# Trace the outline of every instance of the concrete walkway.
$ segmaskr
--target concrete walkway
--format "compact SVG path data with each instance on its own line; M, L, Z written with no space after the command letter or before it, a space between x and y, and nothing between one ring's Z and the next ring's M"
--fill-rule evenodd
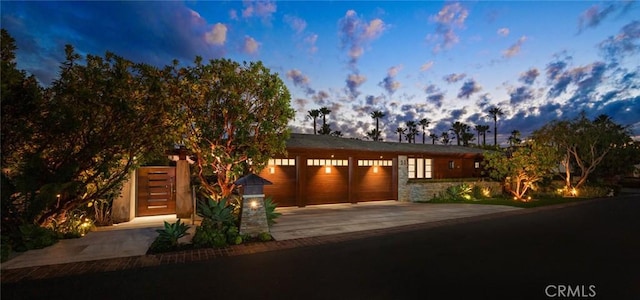
M271 229L272 236L278 241L283 241L297 239L396 227L414 224L427 223L517 210L521 208L505 206L462 204L422 204L391 201L380 201L355 204L339 204L310 206L302 208L290 207L277 209L282 215ZM137 218L132 221L108 227L101 227L82 238L63 240L52 246L44 249L32 250L19 254L1 265L1 269L13 269L78 262L137 256L143 256L157 235L155 230L161 228L164 221L175 222L175 215ZM183 220L186 224L191 224L191 220ZM193 233L195 225L190 229Z

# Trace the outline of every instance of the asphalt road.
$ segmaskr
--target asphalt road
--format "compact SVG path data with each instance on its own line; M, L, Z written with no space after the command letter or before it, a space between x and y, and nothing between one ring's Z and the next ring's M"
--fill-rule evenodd
M595 201L569 207L539 211L535 213L504 216L497 218L330 244L216 259L210 261L50 279L15 283L2 285L2 299L297 299L597 299L640 299L640 197L636 195Z

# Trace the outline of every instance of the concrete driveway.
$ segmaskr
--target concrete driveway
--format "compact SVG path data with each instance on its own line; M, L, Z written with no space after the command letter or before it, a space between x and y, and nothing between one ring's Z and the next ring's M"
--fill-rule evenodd
M432 204L391 201L377 201L375 202L364 202L356 204L339 204L307 206L302 208L292 207L278 208L277 212L282 214L277 220L276 224L271 228L271 234L277 240L285 240L377 229L462 218L497 213L522 209L516 207L492 205L460 204Z
M276 209L282 214L271 230L273 237L279 241L295 239L394 227L490 214L516 210L521 208L503 206L464 204L425 204L390 201L380 201L378 202L365 202L357 204L338 204L309 206L304 208L290 207ZM50 247L21 253L1 265L1 269L11 269L115 258L145 255L146 251L157 235L155 230L161 228L164 221L176 222L176 215L137 218L132 221L108 227L101 227L82 238L62 240ZM191 238L196 227L192 225L191 234L187 238ZM186 224L191 224L191 220L183 220Z

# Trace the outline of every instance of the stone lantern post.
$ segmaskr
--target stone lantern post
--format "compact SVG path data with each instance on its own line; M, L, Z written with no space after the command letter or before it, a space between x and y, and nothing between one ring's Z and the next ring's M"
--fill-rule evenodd
M242 234L247 234L251 236L255 236L261 233L265 232L269 233L269 229L264 202L264 196L263 189L264 185L271 185L271 182L255 174L250 174L237 180L235 184L242 187L242 191L241 212L239 232Z

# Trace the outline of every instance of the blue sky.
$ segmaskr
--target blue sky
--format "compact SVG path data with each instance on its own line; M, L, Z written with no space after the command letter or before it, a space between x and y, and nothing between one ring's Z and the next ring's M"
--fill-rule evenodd
M453 122L494 125L486 115L490 107L499 106L505 113L499 123L500 140L504 142L512 130L520 130L525 136L551 120L573 118L582 110L592 117L606 113L620 124L629 125L636 137L640 138L640 5L634 1L599 2L583 1L465 1L461 2L419 1L286 1L282 2L198 1L174 2L3 2L1 6L1 25L16 39L18 67L36 76L45 85L55 79L64 55L64 44L72 44L79 53L99 55L112 51L131 60L162 66L177 58L184 65L191 64L197 55L206 59L227 58L239 61L260 60L284 81L292 95L291 105L298 112L291 126L294 132L311 133L312 123L304 117L308 110L325 106L333 110L328 119L333 130L341 130L346 137L362 138L375 125L369 115L372 110L381 110L387 113L381 122L386 141L397 141L395 129L410 120L430 119L428 131L438 134L449 129Z

